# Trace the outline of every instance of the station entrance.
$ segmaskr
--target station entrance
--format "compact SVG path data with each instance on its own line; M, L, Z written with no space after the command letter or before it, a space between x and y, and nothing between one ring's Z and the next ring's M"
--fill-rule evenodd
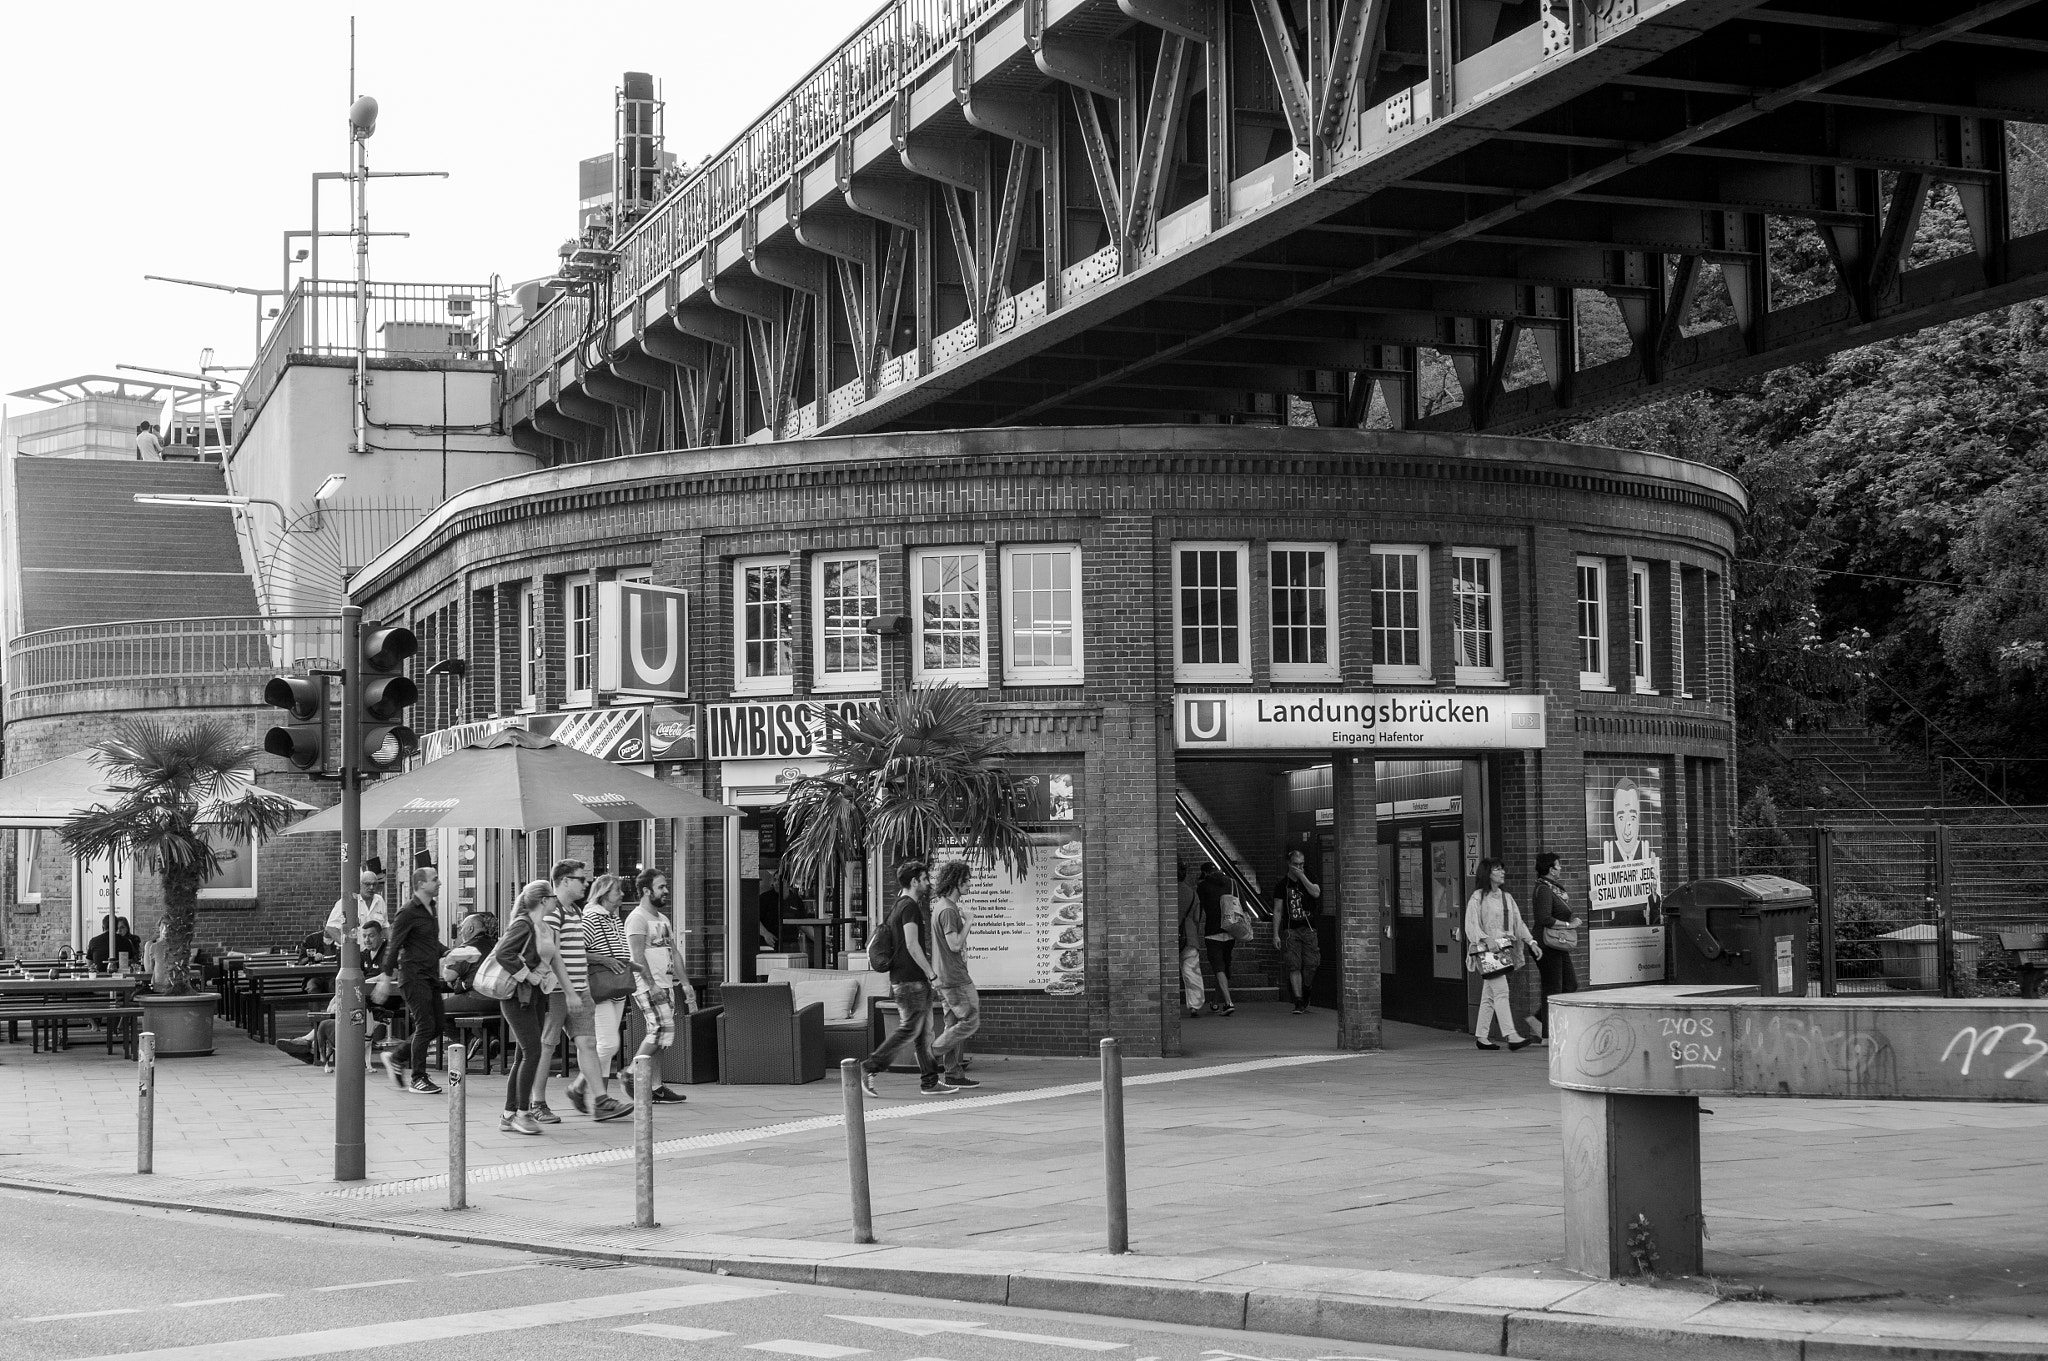
M1336 1009L1343 994L1341 928L1376 930L1384 1018L1460 1031L1468 1022L1468 981L1464 963L1463 910L1478 860L1500 844L1492 757L1449 755L1434 759L1380 761L1374 766L1375 810L1369 828L1349 829L1338 824L1328 756L1273 756L1176 760L1177 861L1183 866L1213 864L1226 875L1254 921L1254 937L1234 948L1232 988L1248 997L1288 996L1289 981L1272 940L1273 901L1290 851L1302 851L1306 875L1321 888L1316 925L1322 962L1309 993L1312 1007ZM1339 867L1350 853L1375 857L1378 903L1345 904Z

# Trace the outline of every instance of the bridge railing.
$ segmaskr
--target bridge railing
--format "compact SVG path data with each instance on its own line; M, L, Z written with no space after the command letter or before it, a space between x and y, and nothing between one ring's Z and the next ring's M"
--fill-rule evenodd
M496 295L490 285L372 281L367 286L367 333L372 354L387 357L489 359L496 357L498 338L495 334ZM357 347L355 288L353 280L305 280L294 287L264 343L238 401L238 413L258 409L280 378L293 354L353 355Z
M685 178L683 183L621 237L616 246L622 260L613 288L620 301L643 292L802 164L834 143L845 127L863 118L928 63L944 55L961 35L1009 0L893 0L843 45L802 78L756 122ZM510 387L516 391L583 335L590 320L585 299L560 296L508 344ZM580 304L583 310L571 323L564 320Z
M279 671L339 666L341 621L334 616L274 615L120 621L42 630L9 640L7 692L10 710L33 700L73 690L101 687L179 686L218 681L260 681Z

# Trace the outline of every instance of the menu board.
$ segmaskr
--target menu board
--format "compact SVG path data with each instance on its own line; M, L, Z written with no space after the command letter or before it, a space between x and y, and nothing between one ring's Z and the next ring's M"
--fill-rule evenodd
M978 866L959 901L970 922L966 962L978 990L1041 990L1055 996L1078 995L1085 987L1084 849L1081 842L1056 835L1034 835L1031 861L1023 876L1014 875L1006 865ZM966 858L958 848L943 848L933 856L934 864Z

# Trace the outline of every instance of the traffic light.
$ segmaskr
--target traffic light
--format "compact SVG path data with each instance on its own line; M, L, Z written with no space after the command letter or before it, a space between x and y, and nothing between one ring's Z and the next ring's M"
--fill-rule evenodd
M268 729L263 742L264 751L287 759L297 769L322 773L326 770L329 745L327 689L325 676L275 676L267 683L263 695L266 704L286 710L289 716L287 723Z
M417 749L417 736L403 721L404 711L418 701L418 691L414 682L402 672L403 664L417 652L416 636L407 628L368 622L362 627L355 699L361 743L358 755L360 770L374 775L398 770L405 756Z

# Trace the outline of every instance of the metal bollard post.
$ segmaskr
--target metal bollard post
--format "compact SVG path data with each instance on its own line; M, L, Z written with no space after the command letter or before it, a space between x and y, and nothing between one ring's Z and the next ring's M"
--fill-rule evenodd
M1128 1252L1129 1221L1127 1198L1124 1117L1121 1058L1117 1039L1105 1038L1100 1042L1108 1246L1112 1255Z
M137 1174L153 1174L153 1147L156 1037L153 1032L142 1032L138 1041L138 1121Z
M465 1083L467 1055L466 1046L452 1043L446 1050L446 1091L448 1102L448 1210L467 1209L466 1184L466 1090Z
M657 1084L654 1056L643 1054L633 1060L634 1084L634 1121L636 1176L636 1226L642 1228L658 1227L654 1209L654 1145L653 1092Z
M853 1220L853 1241L858 1244L874 1243L871 1211L869 1174L864 1117L864 1103L859 1060L842 1059L841 1068L848 1164Z

